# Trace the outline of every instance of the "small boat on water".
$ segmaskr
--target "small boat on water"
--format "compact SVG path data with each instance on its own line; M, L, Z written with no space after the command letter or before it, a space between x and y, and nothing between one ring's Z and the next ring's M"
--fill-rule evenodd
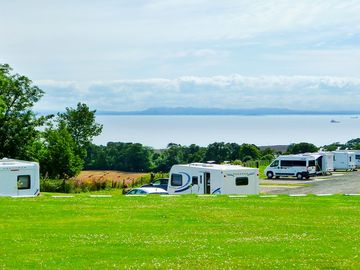
M341 122L333 119L329 122L334 123L339 123Z

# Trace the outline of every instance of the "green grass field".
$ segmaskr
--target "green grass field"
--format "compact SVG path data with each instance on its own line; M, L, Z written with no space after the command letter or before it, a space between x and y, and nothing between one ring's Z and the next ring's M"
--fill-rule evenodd
M127 197L115 194L112 198L90 198L88 193L77 195L73 198L52 198L49 193L36 198L0 198L0 269L142 269L147 268L170 269L354 269L360 269L360 197L341 196L321 197L310 196L304 197L290 197L262 198L255 196L245 198L180 196L176 197Z

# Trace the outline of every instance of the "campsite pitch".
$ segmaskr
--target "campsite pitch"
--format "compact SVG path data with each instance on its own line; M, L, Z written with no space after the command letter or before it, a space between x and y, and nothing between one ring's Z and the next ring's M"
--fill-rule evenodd
M53 198L51 193L35 198L0 198L0 269L140 269L147 268L170 269L275 269L360 269L360 197L337 195L320 197L316 196L292 197L287 196L269 197L252 196L233 198L226 196L218 196L205 199L195 196L185 196L163 197L158 196L126 197L112 193L112 196L102 196L90 197L90 194L83 194L68 198Z

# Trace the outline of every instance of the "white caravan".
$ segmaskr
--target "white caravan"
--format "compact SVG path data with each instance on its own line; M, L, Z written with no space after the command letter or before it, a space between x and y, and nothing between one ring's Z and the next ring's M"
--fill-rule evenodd
M358 167L360 167L360 150L350 150L354 152L355 152L355 165Z
M316 163L316 173L317 175L321 175L332 174L330 173L334 171L334 162L333 157L334 159L334 155L332 152L328 152L322 151L321 152L311 153L307 153L302 155L309 155L315 157Z
M336 151L333 151L334 157L334 171L339 170L354 170L356 167L356 158L355 152L346 150L340 150Z
M36 196L40 194L40 188L39 167L38 163L34 162L25 161L3 158L5 159L0 159L0 196L27 197L31 197Z
M217 164L197 163L190 163L192 164L180 165L175 165L171 167L168 185L168 193L171 194L259 194L259 184L258 169L226 164L222 165Z
M283 155L278 157L266 168L264 172L266 176L270 179L274 177L279 178L282 176L294 176L300 180L304 178L308 179L312 176L316 175L316 166L315 157L311 155L303 155Z

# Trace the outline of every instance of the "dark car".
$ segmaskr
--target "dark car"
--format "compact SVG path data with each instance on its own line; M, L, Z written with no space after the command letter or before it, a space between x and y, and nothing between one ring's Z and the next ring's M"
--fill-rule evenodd
M162 178L155 180L150 183L151 184L146 184L141 187L154 187L161 188L165 190L169 189L168 188L168 180L170 179L166 178Z

